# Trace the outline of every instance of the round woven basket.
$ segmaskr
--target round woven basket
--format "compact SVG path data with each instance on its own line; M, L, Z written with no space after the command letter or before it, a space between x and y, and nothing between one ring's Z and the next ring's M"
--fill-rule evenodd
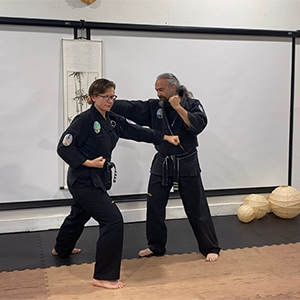
M239 220L244 223L248 223L252 221L254 218L254 211L251 206L247 205L241 205L238 210L237 215Z
M289 219L296 217L300 212L300 192L295 188L291 186L285 185L277 187L273 190L269 197L269 203L271 211L280 218Z
M247 196L243 202L244 205L248 205L251 206L254 211L254 215L255 219L259 219L265 216L267 213L269 209L269 201L263 195L255 194L251 194Z

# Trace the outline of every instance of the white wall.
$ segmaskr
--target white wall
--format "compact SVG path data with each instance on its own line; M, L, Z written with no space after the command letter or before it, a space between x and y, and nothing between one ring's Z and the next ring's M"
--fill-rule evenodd
M187 0L96 0L92 5L87 5L79 0L59 0L55 1L41 0L28 1L26 0L0 0L0 15L10 17L30 17L35 18L58 19L81 20L103 22L135 23L140 24L162 24L191 26L212 27L245 28L288 30L296 30L300 28L300 20L299 16L300 6L300 2L296 0Z
M79 0L64 0L54 1L38 0L32 1L18 0L0 0L0 17L18 17L48 19L71 20L77 21L81 20L101 22L143 24L164 25L176 25L206 27L229 28L265 29L278 30L300 30L300 1L292 0L250 0L246 1L236 0L162 0L158 1L150 0L96 0L93 4L88 5ZM293 172L292 185L300 190L300 43L298 39L297 43L295 106L293 161ZM236 213L236 205L242 201L245 196L239 196L234 198L232 209L225 209L220 212L215 205L221 203L224 208L224 201L230 204L231 200L227 197L213 198L212 215ZM14 216L9 219L14 222L26 217L13 212ZM132 204L125 204L120 208L125 212L131 209ZM45 227L23 227L23 230L37 230ZM14 231L22 231L22 227L18 227ZM127 221L135 220L130 217ZM136 203L136 208L141 204ZM143 212L142 217L137 220L143 219Z

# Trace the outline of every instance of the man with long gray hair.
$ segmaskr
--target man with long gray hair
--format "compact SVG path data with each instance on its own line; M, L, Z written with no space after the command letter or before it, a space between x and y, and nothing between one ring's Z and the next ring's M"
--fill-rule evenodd
M197 241L199 250L209 262L216 261L219 255L220 249L203 186L197 149L198 145L197 135L203 131L207 124L207 117L203 107L199 100L193 98L192 93L187 90L172 73L163 73L156 78L155 89L159 99L151 99L143 101L116 100L112 108L113 111L122 115L140 125L149 127L166 134L179 136L180 144L176 146L165 142L154 146L157 151L152 162L147 197L147 213L146 228L148 247L137 254L141 257L148 257L154 255L162 255L166 252L167 228L165 223L166 207L171 189L179 192L187 216Z

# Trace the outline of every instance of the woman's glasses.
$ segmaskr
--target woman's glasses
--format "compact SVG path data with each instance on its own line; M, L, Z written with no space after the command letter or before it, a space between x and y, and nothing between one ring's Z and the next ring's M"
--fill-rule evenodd
M117 95L107 96L109 95L97 95L107 101L110 100L116 100L117 99Z

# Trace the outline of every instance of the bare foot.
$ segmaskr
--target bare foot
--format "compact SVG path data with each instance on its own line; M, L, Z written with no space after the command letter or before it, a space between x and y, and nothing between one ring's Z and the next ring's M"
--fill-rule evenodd
M139 258L140 257L148 257L154 254L149 248L147 248L142 250L138 253Z
M206 257L206 261L209 262L214 262L218 260L219 255L215 253L209 253Z
M81 249L76 248L75 247L71 253L72 254L76 254L81 252ZM52 251L52 255L57 256L58 254L56 250L54 248Z
M125 287L125 284L117 280L118 281L111 281L99 280L93 279L92 282L93 285L99 287L101 287L109 289L119 289Z

